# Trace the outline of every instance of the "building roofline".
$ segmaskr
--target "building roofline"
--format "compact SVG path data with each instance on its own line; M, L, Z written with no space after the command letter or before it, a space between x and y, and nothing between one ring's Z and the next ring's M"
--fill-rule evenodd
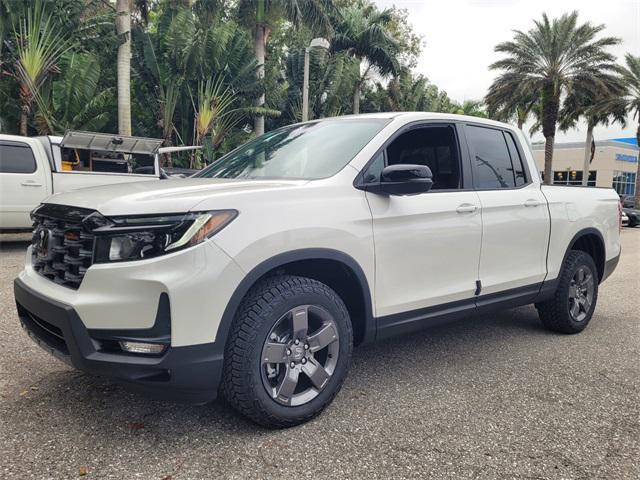
M612 140L595 141L596 147L610 147L634 151L636 152L640 151L639 147L630 143ZM584 149L585 142L565 142L563 143L555 143L554 149ZM544 150L544 143L542 142L532 143L532 150Z

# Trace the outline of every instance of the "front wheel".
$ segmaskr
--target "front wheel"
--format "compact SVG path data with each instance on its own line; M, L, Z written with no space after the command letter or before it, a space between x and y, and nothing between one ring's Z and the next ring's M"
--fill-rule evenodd
M222 387L224 396L235 409L258 423L271 428L290 427L307 421L319 414L334 399L346 377L351 357L353 337L349 314L341 298L325 284L305 277L287 275L268 278L256 285L242 302L231 329L225 352L225 362Z
M536 304L539 316L544 326L553 331L569 334L579 333L586 327L591 319L595 309L598 293L598 276L595 263L591 256L584 252L575 250L569 252L563 266L557 289L553 297L547 301Z

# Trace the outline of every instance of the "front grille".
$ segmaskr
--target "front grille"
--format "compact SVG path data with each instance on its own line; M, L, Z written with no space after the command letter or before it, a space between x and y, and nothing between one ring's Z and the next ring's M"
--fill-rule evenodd
M75 289L79 287L87 269L91 266L94 246L94 235L82 225L82 220L93 213L92 210L56 205L45 204L33 213L34 229L32 240L33 250L32 264L34 269L41 275L60 285Z

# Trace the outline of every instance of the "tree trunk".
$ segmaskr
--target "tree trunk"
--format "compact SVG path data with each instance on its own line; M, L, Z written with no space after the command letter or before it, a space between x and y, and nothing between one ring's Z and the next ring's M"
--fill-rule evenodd
M553 184L553 167L552 169L553 157L554 141L557 121L558 117L560 100L552 84L544 85L542 93L542 128L545 139L545 154L544 177L544 183L548 185Z
M528 111L523 107L519 105L516 109L517 125L519 130L523 131L524 124L526 120L528 115Z
M371 64L368 64L364 72L361 72L362 62L358 58L357 65L357 72L359 76L359 79L355 86L353 100L353 114L360 114L360 102L361 90L362 86L366 80L367 75L371 67Z
M638 152L638 163L637 161L638 168L636 174L635 199L635 208L640 210L640 149ZM637 143L640 148L640 124L639 122L636 134Z
M21 107L20 122L20 135L25 136L29 135L28 134L28 110L29 112L28 106L24 105Z
M587 134L584 149L583 173L582 184L583 186L587 186L588 184L591 156L591 146L593 139L593 132L594 126L589 121L588 125Z
M131 36L131 20L129 4L129 0L117 0L116 7L117 16L116 19L116 30L121 42L118 48L117 57L117 93L118 115L118 127L120 135L131 135L131 110L130 87Z
M254 48L255 56L258 66L256 74L261 87L264 88L265 67L266 33L265 21L266 9L265 0L257 0L256 5L256 28L254 38ZM259 115L254 118L254 132L256 136L264 134L264 115ZM255 103L256 107L263 107L266 99L263 91Z
M172 168L173 166L172 156L171 153L164 153L161 158L162 160L162 167ZM172 129L167 129L169 130L165 131L163 137L164 137L163 146L167 147L172 146Z
M254 47L256 60L258 64L257 77L262 84L265 74L264 64L265 60L265 49L264 34L265 32L264 25L258 24L256 27ZM254 118L254 132L256 135L260 135L264 133L264 116L259 115ZM265 103L265 95L263 91L255 103L256 107L263 107Z
M554 136L545 138L545 151L544 174L544 184L549 185L553 184L553 177L552 164L554 144Z
M20 118L19 125L20 135L24 136L28 136L28 120L30 109L31 98L29 94L29 90L27 86L22 83L19 88L20 110Z

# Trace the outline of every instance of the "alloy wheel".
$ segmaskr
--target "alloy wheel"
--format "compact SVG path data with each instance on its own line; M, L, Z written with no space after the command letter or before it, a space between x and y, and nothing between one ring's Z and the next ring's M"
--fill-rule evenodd
M339 334L336 321L328 311L316 305L301 305L290 310L277 321L267 336L262 350L261 363L261 375L263 384L269 395L278 403L288 406L297 406L305 404L317 397L327 385L336 367L339 353Z
M590 269L583 265L578 268L571 281L569 288L569 297L568 306L570 315L573 320L577 322L583 321L587 316L593 302L595 287L594 278Z

